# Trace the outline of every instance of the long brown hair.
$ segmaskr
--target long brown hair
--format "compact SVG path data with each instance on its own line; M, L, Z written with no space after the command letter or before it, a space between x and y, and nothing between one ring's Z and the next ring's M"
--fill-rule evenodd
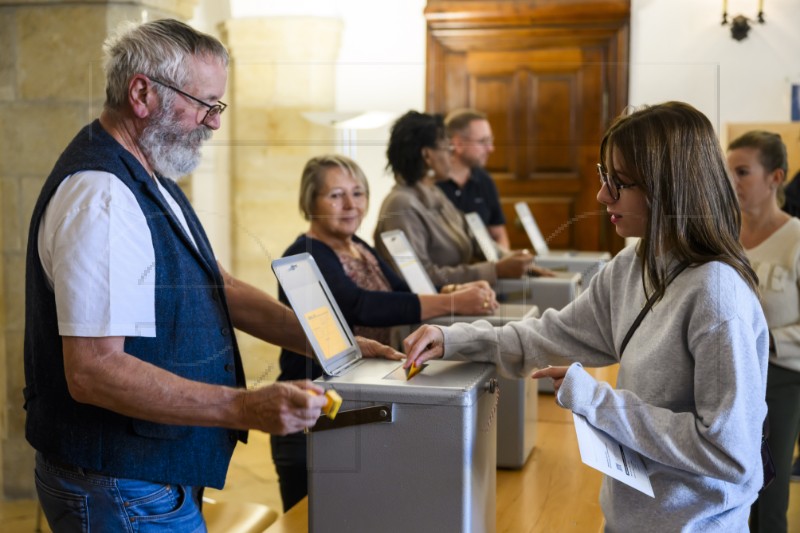
M613 155L615 150L621 159L620 163L630 177L644 192L650 208L645 234L637 250L643 261L642 281L646 291L650 287L659 299L663 296L669 274L667 265L656 260L656 253L668 251L679 261L686 261L690 266L716 261L730 265L756 293L758 282L739 241L741 218L737 197L728 176L723 152L713 128L707 117L690 105L680 102L667 102L659 105L646 106L617 118L603 137L600 152L601 161L608 170L614 168Z

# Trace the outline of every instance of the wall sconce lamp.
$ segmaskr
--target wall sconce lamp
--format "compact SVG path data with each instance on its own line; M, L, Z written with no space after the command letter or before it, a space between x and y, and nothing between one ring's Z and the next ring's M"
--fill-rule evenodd
M740 41L746 38L751 28L750 23L752 20L740 14L732 18L731 23L731 35L733 39ZM757 22L761 24L765 23L763 8L763 0L759 0L758 7ZM721 25L727 25L728 21L727 0L723 0L723 12Z

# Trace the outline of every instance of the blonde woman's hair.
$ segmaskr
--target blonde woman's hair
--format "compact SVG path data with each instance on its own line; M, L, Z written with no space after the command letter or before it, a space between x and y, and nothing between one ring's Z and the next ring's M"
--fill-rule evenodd
M331 168L340 168L355 178L364 189L367 199L369 198L369 187L365 174L358 164L347 156L336 154L327 154L311 158L306 164L302 172L299 197L299 207L301 212L306 220L311 220L315 199L323 185L326 171Z

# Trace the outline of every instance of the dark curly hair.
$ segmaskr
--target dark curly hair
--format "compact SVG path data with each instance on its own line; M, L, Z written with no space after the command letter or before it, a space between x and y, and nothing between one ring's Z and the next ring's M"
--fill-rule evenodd
M391 170L395 174L396 179L408 185L413 185L424 177L428 167L422 156L422 149L426 147L435 149L440 142L446 139L445 125L442 115L436 114L420 113L412 110L403 115L392 125L387 154L388 163L386 168Z

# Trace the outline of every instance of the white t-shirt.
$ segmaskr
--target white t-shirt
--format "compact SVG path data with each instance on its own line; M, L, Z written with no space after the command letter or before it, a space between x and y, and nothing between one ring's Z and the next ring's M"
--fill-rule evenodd
M130 189L112 174L99 171L81 171L70 176L61 183L45 210L39 229L38 240L39 255L46 276L55 293L59 333L63 336L98 337L113 336L132 336L155 337L155 257L150 231L144 214ZM191 238L183 213L173 198L159 183L158 187L168 204Z

